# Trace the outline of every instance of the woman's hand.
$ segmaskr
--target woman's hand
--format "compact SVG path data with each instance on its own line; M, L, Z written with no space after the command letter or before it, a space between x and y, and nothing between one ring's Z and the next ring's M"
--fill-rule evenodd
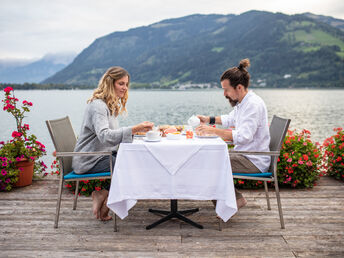
M200 120L201 124L209 123L210 121L210 117L209 116L197 115L197 116Z
M143 122L132 127L132 134L134 134L138 132L147 132L153 129L154 123L146 121Z

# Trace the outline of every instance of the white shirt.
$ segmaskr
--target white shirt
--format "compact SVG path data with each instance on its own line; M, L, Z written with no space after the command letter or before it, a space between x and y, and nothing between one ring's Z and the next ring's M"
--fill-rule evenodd
M241 151L269 151L270 137L267 110L264 101L252 91L249 91L240 103L235 106L233 111L230 112L229 115L222 115L221 117L222 125L228 128L233 126L236 127L232 130L233 138L233 142L235 145L234 150ZM245 156L262 172L267 172L270 165L270 156L251 156Z

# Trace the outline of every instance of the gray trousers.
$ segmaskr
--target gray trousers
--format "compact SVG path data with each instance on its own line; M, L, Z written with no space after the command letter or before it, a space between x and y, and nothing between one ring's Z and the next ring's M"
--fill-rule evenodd
M232 169L232 173L261 173L261 172L249 159L242 155L231 155L230 158L231 165ZM243 197L243 196L235 187L236 199L244 198Z

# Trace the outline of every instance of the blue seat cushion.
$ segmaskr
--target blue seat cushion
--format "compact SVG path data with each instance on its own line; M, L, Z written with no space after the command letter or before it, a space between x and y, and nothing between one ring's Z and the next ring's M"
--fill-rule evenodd
M253 174L247 173L233 173L234 177L236 175L241 176L256 177L272 177L272 173L251 173Z
M111 173L109 172L94 173L82 174L77 174L73 171L64 176L64 180L79 179L83 178L96 177L100 177L111 176Z

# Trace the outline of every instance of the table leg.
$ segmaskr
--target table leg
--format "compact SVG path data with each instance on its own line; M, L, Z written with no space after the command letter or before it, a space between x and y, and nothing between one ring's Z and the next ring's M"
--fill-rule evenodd
M146 227L147 231L148 230L160 224L173 218L176 218L181 220L189 224L198 228L203 229L203 226L183 216L183 214L191 214L199 211L199 209L198 208L181 211L178 211L178 207L177 200L171 200L170 202L171 210L169 211L150 209L149 208L149 212L166 215L166 216Z

